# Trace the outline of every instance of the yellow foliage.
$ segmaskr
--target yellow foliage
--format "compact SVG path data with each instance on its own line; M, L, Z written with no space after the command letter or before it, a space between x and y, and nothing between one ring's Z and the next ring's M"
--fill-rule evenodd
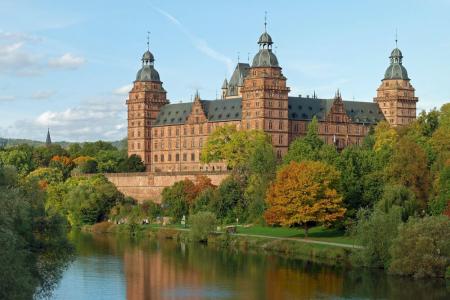
M308 161L304 161L300 163L293 161L278 172L275 182L271 185L268 191L267 198L268 208L265 213L265 219L268 224L278 224L283 226L302 225L306 228L310 222L328 224L340 219L344 216L346 210L342 205L342 197L335 189L340 173L333 167L321 162Z
M394 147L396 143L398 138L398 134L396 130L389 125L390 124L385 121L380 121L375 128L375 142L374 149L375 151L379 151L381 149L386 146L392 148Z

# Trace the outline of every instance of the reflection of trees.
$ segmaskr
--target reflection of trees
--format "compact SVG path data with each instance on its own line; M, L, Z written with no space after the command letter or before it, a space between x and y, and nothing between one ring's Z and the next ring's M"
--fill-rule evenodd
M169 240L145 240L131 241L125 238L116 238L106 235L97 235L83 238L85 245L77 245L82 255L111 255L123 257L123 268L126 281L128 299L177 299L184 295L186 299L215 299L220 297L234 299L298 299L321 298L365 298L418 299L422 298L435 299L444 298L446 291L442 284L436 281L415 281L410 279L387 276L383 273L372 270L357 269L353 271L323 266L313 263L287 259L275 255L255 254L219 249L198 244L182 244Z
M356 269L343 273L344 283L344 287L343 296L348 297L369 298L380 299L378 298L391 299L403 299L407 300L412 299L449 299L450 295L450 291L446 291L444 280L429 279L425 280L414 280L408 277L390 276L386 274L381 270L365 269Z

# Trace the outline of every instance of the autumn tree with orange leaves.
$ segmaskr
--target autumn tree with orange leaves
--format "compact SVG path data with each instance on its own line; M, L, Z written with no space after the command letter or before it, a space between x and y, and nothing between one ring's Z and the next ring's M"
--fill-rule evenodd
M336 190L339 178L339 172L333 167L321 162L309 161L305 161L298 163L293 161L279 170L277 174L275 182L269 187L267 198L268 209L266 211L264 216L267 223L272 225L291 226L303 226L305 230L305 235L307 238L309 227L313 224L330 224L342 218L347 210L343 207L342 198Z

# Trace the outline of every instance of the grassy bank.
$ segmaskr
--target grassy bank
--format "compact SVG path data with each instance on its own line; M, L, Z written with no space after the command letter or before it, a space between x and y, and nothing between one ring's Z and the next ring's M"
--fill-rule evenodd
M208 246L213 247L227 249L231 251L240 251L260 253L275 254L294 259L298 259L338 266L346 266L350 265L349 258L352 249L330 245L300 242L304 239L302 230L282 228L276 228L257 226L251 227L238 227L238 234L229 234L222 232L217 232L208 236ZM172 239L177 241L190 242L189 229L185 229L178 225L161 226L155 224L131 226L126 224L118 225L112 223L104 222L93 225L83 227L83 231L95 233L110 233L119 235L124 234L129 235L131 231L135 236L146 238ZM319 227L311 229L310 240L337 242L345 244L351 244L352 240L347 237L342 236L342 232L339 232Z

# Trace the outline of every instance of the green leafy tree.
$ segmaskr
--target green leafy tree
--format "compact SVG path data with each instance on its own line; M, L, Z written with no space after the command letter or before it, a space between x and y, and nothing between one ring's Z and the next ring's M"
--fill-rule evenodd
M283 159L284 164L288 164L292 161L298 162L305 161L322 161L331 164L335 164L338 157L337 149L334 146L325 144L323 140L319 137L318 132L318 123L317 118L314 117L310 124L309 124L306 136L297 138L290 144L289 149L287 153Z
M396 184L389 184L385 186L383 194L380 201L376 204L376 208L386 213L388 213L392 207L400 207L402 214L402 220L405 221L410 217L419 214L419 207L416 200L415 195L411 190L404 186Z
M450 264L450 218L443 216L428 216L423 218L410 218L408 222L400 225L398 235L393 241L390 248L390 252L392 259L388 270L392 273L417 277L444 277L445 271Z
M391 259L389 250L393 240L397 235L398 231L398 227L401 222L401 208L397 206L393 206L387 213L376 208L371 214L371 211L366 209L361 209L358 213L358 220L352 230L352 235L354 236L356 244L363 246L363 248L353 252L352 255L352 259L354 263L372 267L388 267Z
M140 156L134 154L128 157L120 164L119 169L122 172L144 172L145 170L145 166Z
M180 181L169 187L164 188L162 192L162 205L164 212L176 222L180 222L183 216L188 214L189 208L189 200L188 202L185 186L185 181Z
M49 297L71 259L72 249L67 240L67 234L65 221L60 215L48 213L44 208L45 194L32 182L25 182L19 185L17 181L3 180L11 174L11 170L6 170L0 165L0 252L0 299L31 299L35 297Z
M205 242L208 238L208 235L216 230L217 222L216 217L213 213L206 211L202 211L190 216L189 221L191 229L189 233L192 240L195 241Z
M215 195L209 205L210 209L209 210L215 213L218 219L223 221L226 223L234 223L237 218L242 221L245 221L248 215L247 209L248 205L243 196L243 190L240 182L236 180L233 176L230 176L225 179L222 182L215 191Z

